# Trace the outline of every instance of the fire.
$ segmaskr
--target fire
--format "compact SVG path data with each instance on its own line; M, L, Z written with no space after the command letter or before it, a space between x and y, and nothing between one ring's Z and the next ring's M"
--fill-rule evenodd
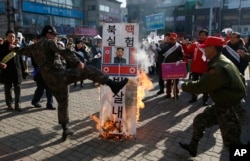
M138 78L137 95L137 106L136 119L138 122L140 115L140 109L144 108L145 106L142 100L145 96L145 90L149 90L153 88L153 85L150 79L144 71L140 70L139 72L138 70Z
M122 108L123 113L121 118L119 118L117 114L120 112L115 111L115 113L112 113L112 104L110 108L110 104L109 103L103 104L102 110L106 111L100 115L100 118L94 115L91 115L91 119L95 121L96 123L96 127L100 132L100 136L105 139L110 139L119 140L123 138L132 138L134 133L135 135L136 133L136 121L138 121L140 116L140 109L144 108L145 104L141 101L145 96L145 90L149 90L153 88L153 85L150 79L144 71L140 70L139 69L137 76L137 78L130 78L127 84L126 83L125 94L125 100L123 100L125 104L125 108ZM109 95L105 94L105 99L109 99Z
M96 122L96 129L99 130L100 128L100 122L99 118L95 115L94 114L89 117Z
M112 132L119 131L117 132L121 132L122 126L122 125L120 122L117 127L117 122L112 121L111 119L107 118L103 126L101 128L100 125L100 119L95 115L91 115L90 118L96 122L96 127L100 132L101 130L101 137L103 137L105 139L111 139L120 140L122 137L122 135L116 134L112 134Z

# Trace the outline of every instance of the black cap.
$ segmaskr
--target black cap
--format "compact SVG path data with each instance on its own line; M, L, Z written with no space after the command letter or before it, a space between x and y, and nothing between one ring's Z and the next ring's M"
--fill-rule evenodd
M199 36L201 33L205 33L208 37L208 30L207 29L203 29L199 31Z
M77 40L76 40L75 44L83 43L81 42L83 41L79 39Z
M55 27L54 27L50 25L45 25L42 30L42 31L41 35L44 36L48 33L56 35L60 34L56 31Z

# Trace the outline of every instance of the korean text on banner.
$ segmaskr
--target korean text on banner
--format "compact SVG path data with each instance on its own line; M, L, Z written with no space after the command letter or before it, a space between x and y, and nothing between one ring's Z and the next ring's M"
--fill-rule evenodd
M185 78L187 74L186 63L184 62L180 62L177 66L176 63L162 63L161 67L162 69L162 76L163 80L172 79L174 79Z
M103 26L103 46L112 46L131 47L135 47L135 45L139 43L139 28L137 23L104 23Z

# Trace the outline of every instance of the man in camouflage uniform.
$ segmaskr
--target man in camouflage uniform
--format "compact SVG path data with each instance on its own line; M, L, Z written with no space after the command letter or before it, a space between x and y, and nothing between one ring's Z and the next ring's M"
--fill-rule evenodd
M215 104L206 108L203 113L199 114L194 118L193 123L193 133L191 142L189 144L181 143L180 142L180 146L189 152L191 156L196 156L197 152L198 144L203 135L205 128L207 128L218 124L220 128L223 140L224 145L227 147L231 145L235 145L242 144L240 139L241 131L241 119L242 115L241 102L246 93L246 89L244 79L235 65L231 61L221 54L223 43L223 39L216 37L211 37L207 38L204 44L200 45L200 47L205 48L205 54L208 60L208 72L203 75L200 80L191 82L183 83L178 84L182 89L184 91L190 92L195 94L204 93L208 93Z
M96 68L90 65L86 67L79 59L79 58L68 49L60 48L56 45L56 35L58 34L55 29L55 28L49 25L45 25L43 29L41 35L41 40L37 43L28 47L20 49L14 49L20 54L31 56L33 57L39 68L43 78L49 88L50 88L58 103L58 116L59 124L61 124L63 129L63 140L66 140L67 136L73 135L73 131L68 128L69 117L68 106L68 85L74 82L82 80L87 79L93 80L95 82L108 85L111 89L114 94L118 93L120 89L124 87L128 80L127 78L120 82L115 82L109 79L107 75L106 75ZM76 66L68 69L66 69L62 63L60 56L61 56L68 62Z

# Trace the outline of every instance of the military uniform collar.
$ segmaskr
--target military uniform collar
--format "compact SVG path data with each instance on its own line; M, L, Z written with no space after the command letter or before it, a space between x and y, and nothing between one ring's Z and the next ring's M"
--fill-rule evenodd
M218 60L221 55L221 53L218 53L209 61L208 62L209 65L213 63L214 61Z

